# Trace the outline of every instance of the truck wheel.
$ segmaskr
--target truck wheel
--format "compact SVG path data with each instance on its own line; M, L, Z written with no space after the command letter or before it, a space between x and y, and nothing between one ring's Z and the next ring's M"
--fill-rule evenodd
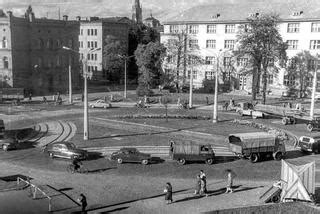
M140 162L144 165L147 165L148 164L148 160L145 159Z
M282 118L282 123L283 125L287 125L288 124L288 120L285 116L285 118Z
M49 156L50 158L54 158L54 154L51 152L49 152Z
M307 130L311 132L313 131L313 125L312 124L308 124L307 126Z
M243 114L243 111L239 110L241 111L238 111L239 114L242 118Z
M273 154L274 160L281 161L279 160L283 159L283 154L281 152L277 152Z
M258 154L254 153L252 155L251 153L250 159L252 163L254 163L258 162L259 158Z
M4 144L5 145L2 145L3 152L4 151L8 151L8 146Z
M180 165L184 165L186 162L186 160L184 159L179 159L178 162Z
M123 163L123 160L120 158L118 158L117 161L120 165L121 164Z
M296 118L292 118L291 123L292 124L297 124L297 119Z
M212 159L208 159L207 158L206 163L209 165L213 164L214 160Z

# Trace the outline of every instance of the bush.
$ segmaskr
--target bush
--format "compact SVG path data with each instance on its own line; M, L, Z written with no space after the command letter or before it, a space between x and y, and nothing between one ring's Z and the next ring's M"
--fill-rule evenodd
M153 95L153 91L147 87L143 85L138 85L138 87L136 89L136 94L139 96L145 96L143 95L149 96Z
M202 85L204 86L200 88L195 91L197 93L214 93L215 89L215 80L204 79Z

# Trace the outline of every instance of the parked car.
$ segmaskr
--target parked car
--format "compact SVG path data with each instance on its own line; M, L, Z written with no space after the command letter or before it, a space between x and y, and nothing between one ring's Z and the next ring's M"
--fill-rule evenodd
M319 153L320 151L320 136L315 137L301 136L299 139L298 143L298 147L300 147L300 150L303 152Z
M204 162L210 165L214 163L215 157L215 155L211 145L205 144L198 144L191 142L175 142L171 141L170 143L172 159L178 161L179 164L184 165L187 161L198 162Z
M109 108L113 106L109 103L108 103L101 99L98 100L94 102L90 103L89 102L89 106L92 108Z
M73 143L69 142L56 142L51 144L50 144L45 147L44 152L48 153L51 158L57 157L71 159L76 159L74 158L81 159L86 159L88 156L88 152L85 150L77 148L76 147Z
M135 148L121 148L120 150L111 154L111 160L115 160L120 164L124 163L125 162L135 162L140 163L146 165L151 162L152 159L150 154L148 154L140 152Z
M230 134L228 138L230 149L233 152L237 155L244 158L248 158L254 163L271 156L276 160L280 160L283 159L286 152L284 143L274 135L263 132L256 132L252 133L246 133Z
M320 117L315 117L311 120L307 121L307 130L311 132L316 129L319 129L320 127Z
M13 150L18 148L18 143L19 143L15 138L11 137L1 136L0 139L0 143L1 147L4 151Z

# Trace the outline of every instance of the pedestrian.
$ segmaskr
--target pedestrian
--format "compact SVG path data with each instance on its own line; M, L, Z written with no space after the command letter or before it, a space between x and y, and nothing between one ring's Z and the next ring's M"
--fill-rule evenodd
M229 103L227 102L225 102L224 107L225 111L229 110L228 109Z
M209 105L209 99L207 95L206 98L206 104Z
M233 191L232 187L233 185L233 180L235 176L235 173L230 169L228 169L226 170L227 174L227 180L226 193L230 193L228 192L232 193Z
M32 99L32 93L29 93L29 101L33 100Z
M86 197L83 193L81 193L79 199L77 200L81 203L82 211L81 209L82 213L86 213L87 202Z
M201 182L202 190L201 192L206 194L207 192L207 186L206 175L203 170L200 170L200 176L199 174L202 184Z
M167 203L168 204L173 202L172 195L172 185L168 182L167 181L166 186L164 190L165 195L165 199Z
M82 102L84 102L84 94L82 94L81 99Z
M194 194L200 194L201 188L201 179L199 174L198 173L197 178L195 192Z

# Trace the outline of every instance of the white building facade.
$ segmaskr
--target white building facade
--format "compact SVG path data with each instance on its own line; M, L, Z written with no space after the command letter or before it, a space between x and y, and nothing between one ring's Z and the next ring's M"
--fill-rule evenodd
M186 69L180 69L181 76L185 75L188 82L191 71L193 74L193 86L197 88L201 87L204 79L212 79L219 68L219 82L220 84L232 78L236 80L235 89L251 91L251 76L241 74L241 68L248 66L248 58L242 58L234 59L231 52L237 47L236 43L239 25L245 25L248 17L266 13L274 12L280 15L280 20L278 29L284 41L288 43L287 55L289 60L298 53L304 51L308 51L314 56L320 53L320 14L313 13L314 9L306 7L303 8L298 6L293 9L289 9L286 4L281 4L274 7L267 7L259 3L247 5L215 5L199 6L184 12L177 17L164 23L164 31L161 35L161 42L167 46L171 40L176 39L184 33L185 49L187 53L192 53L194 49L199 54L204 61L199 66L190 66L188 64ZM296 77L289 75L285 68L281 68L279 72L269 75L268 80L268 90L274 94L281 94L288 89L289 86L297 85ZM176 57L169 54L163 65L164 69L168 72L176 72L177 68ZM312 75L307 84L312 86ZM228 68L232 64L233 69Z

